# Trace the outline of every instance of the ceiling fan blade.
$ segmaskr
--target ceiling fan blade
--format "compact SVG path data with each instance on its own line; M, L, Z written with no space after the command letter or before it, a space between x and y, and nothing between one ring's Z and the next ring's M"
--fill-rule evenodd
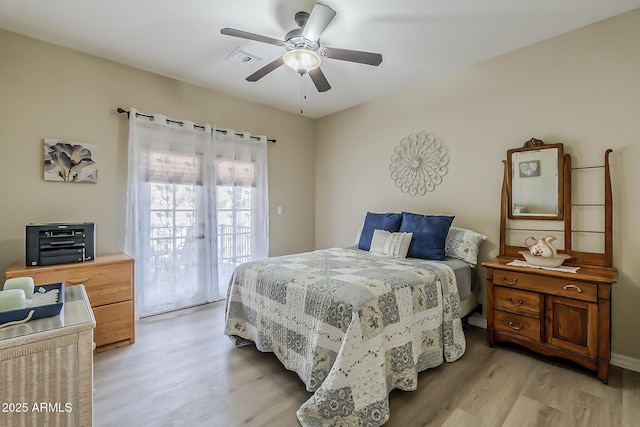
M327 47L327 48L322 49L325 57L329 58L360 63L368 65L378 66L382 61L382 55L378 53L375 53L360 51Z
M260 35L244 31L231 28L224 28L220 31L222 35L227 35L247 39L253 40L270 44L281 46L284 44L284 41L265 36Z
M335 16L336 12L328 6L317 3L316 2L303 29L302 37L312 41L317 41L321 35Z
M322 72L320 68L315 69L308 72L308 73L314 84L319 92L325 92L332 88L331 87L323 72Z
M279 57L265 66L261 68L246 78L247 81L251 82L255 82L284 64L282 57Z

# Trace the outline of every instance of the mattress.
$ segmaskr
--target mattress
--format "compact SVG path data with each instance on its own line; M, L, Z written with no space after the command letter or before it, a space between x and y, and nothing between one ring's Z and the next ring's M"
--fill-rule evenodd
M477 290L477 286L475 284L475 268L471 268L467 262L453 258L448 258L444 261L440 261L450 267L454 272L460 300L466 300L471 294Z

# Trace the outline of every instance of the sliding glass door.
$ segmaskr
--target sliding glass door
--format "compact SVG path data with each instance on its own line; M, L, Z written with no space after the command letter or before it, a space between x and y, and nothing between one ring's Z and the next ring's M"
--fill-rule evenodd
M185 306L198 304L206 302L206 277L200 269L207 264L202 262L206 252L204 247L205 237L202 223L198 221L197 205L201 204L202 192L200 186L162 183L150 183L149 237L150 251L148 279L155 284L147 288L144 294L145 306L155 307L154 312Z
M176 121L160 115L141 115L132 109L130 114L129 163L125 252L135 258L136 284L136 308L138 316L145 316L224 299L231 274L239 263L268 257L268 216L266 139L236 133L230 130L215 131L208 125L200 126L188 121Z

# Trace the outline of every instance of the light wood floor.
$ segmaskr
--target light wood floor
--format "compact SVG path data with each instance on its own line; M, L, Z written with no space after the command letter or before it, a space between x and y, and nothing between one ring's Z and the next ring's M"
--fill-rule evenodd
M278 427L299 426L294 412L310 396L296 374L285 370L273 355L258 352L254 347L235 348L223 333L224 303L216 303L143 319L136 324L136 344L95 355L94 361L94 427L137 426ZM458 426L554 426L640 426L640 373L612 367L609 385L604 385L590 373L568 363L543 358L516 347L498 346L491 348L485 343L485 330L472 327L467 333L467 351L461 360L420 373L418 391L411 392L393 391L390 396L391 418L384 427Z

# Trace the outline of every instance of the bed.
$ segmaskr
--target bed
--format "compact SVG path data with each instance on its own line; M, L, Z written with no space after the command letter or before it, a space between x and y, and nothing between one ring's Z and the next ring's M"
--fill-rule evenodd
M302 426L380 426L390 418L388 395L392 389L415 390L419 372L460 358L466 350L461 318L474 309L478 301L473 288L474 268L468 262L458 258L448 257L441 261L388 256L371 250L375 243L373 238L368 251L357 247L327 249L249 262L238 266L231 277L227 300L225 332L237 346L254 345L261 351L274 353L286 368L297 373L312 395L296 412Z

